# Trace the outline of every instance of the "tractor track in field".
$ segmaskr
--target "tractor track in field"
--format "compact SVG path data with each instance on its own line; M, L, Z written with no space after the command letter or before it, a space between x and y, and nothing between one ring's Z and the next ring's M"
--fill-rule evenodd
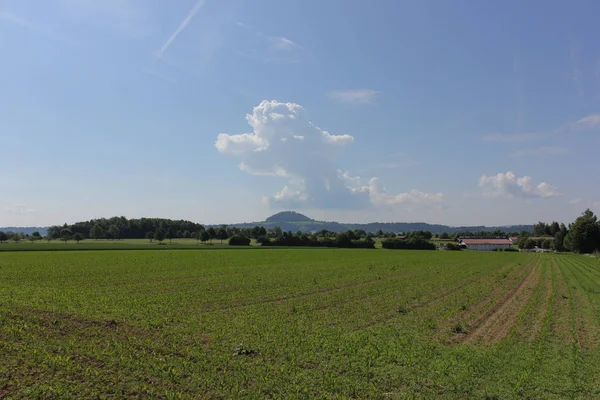
M483 272L473 277L458 285L439 293L438 291L432 291L428 293L433 294L437 293L436 295L424 301L417 302L406 307L405 311L410 312L425 307L438 303L455 293L466 287L480 283L488 279L492 279L496 276L493 272L489 273ZM383 315L374 320L368 322L357 326L352 331L356 331L368 328L385 322L398 316L399 313L396 309L394 312L390 312Z
M456 338L455 342L464 343L474 343L479 341L485 343L489 343L498 342L505 338L513 328L518 319L520 312L527 304L534 290L539 283L541 272L540 260L538 258L534 264L529 267L529 271L523 277L508 293L487 312L478 317L468 328L467 333Z
M460 324L466 323L470 325L474 324L476 320L486 313L486 307L494 308L493 304L497 304L505 295L509 291L516 287L527 274L527 269L533 261L529 261L518 268L511 274L506 274L506 279L497 286L487 295L482 297L477 301L469 306L466 310L461 311L442 324L440 335L440 340L445 340L449 343L456 343L461 341L465 338L460 335L454 335L449 339L445 337L451 326L456 326ZM473 319L473 317L468 317L473 315L478 316Z
M588 349L596 347L600 341L600 336L597 332L599 331L599 324L598 317L595 315L598 310L590 300L589 293L583 293L587 290L581 284L580 280L575 274L572 268L567 268L573 281L569 289L573 302L573 308L572 312L575 316L577 339L581 348ZM582 274L589 280L590 276L582 268L586 267L582 264L572 262L571 266ZM561 270L564 276L565 271Z
M553 336L561 342L569 344L575 343L575 345L580 346L582 342L581 333L580 329L577 325L577 318L574 309L573 289L568 287L566 277L554 258L552 261L553 268L556 268L557 272L556 288L557 292L553 306L555 310L556 317L553 320L551 325Z
M541 275L539 286L540 291L540 301L539 306L535 307L533 313L532 322L523 336L528 337L533 340L538 339L544 330L545 319L547 315L552 315L557 301L560 296L556 296L557 290L557 279L555 265L551 264L548 270L548 276ZM555 319L553 317L551 321Z
M314 295L333 293L354 288L361 287L378 282L388 281L394 279L398 279L407 276L403 273L393 275L386 278L376 278L358 282L351 283L331 288L325 288L310 292L303 293L291 296L277 296L273 298L265 298L255 301L239 304L230 304L219 307L207 308L203 308L201 311L206 313L231 310L263 304L275 303L313 296ZM347 302L347 298L343 300Z

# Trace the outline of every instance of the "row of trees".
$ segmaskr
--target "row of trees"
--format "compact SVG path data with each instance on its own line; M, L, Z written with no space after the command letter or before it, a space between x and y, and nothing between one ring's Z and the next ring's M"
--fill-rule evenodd
M10 231L6 232L0 232L0 244L10 240L14 242L18 242L22 240L29 240L33 242L37 241L42 240L41 233L37 231L32 233L31 235L20 232L13 232Z
M532 235L524 231L519 237L518 246L523 249L532 249L536 247L546 249L553 249L559 251L569 251L579 253L591 253L600 251L600 223L596 215L589 209L588 209L572 223L568 227L564 224L555 222L549 223L540 222L534 225L534 231Z

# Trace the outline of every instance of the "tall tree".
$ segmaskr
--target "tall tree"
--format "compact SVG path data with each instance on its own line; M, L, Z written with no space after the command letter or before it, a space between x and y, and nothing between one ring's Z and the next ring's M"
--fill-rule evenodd
M209 229L207 230L209 237L210 241L212 242L213 239L217 238L217 233L213 227L209 227Z
M103 237L104 236L104 232L101 226L97 223L91 228L90 233L90 237L96 240Z
M83 241L84 237L81 233L77 232L73 235L73 238L78 244L82 239Z
M166 235L166 233L164 229L160 228L158 228L154 234L154 239L157 240L160 244L165 239Z
M60 236L62 241L66 243L70 238L71 238L72 234L71 230L67 228L63 228L60 232Z
M210 238L210 237L209 233L205 230L204 230L200 232L200 239L203 243L207 242Z
M8 239L8 235L4 232L0 232L0 243L3 243L7 241Z
M222 241L228 239L228 237L227 231L225 228L221 227L218 231L217 234L217 238L221 240L221 244L224 242Z
M578 253L591 253L600 248L600 225L598 222L597 218L590 209L588 209L570 225L568 234L571 250Z
M114 224L109 227L108 232L109 237L113 239L117 239L117 241L120 237L120 230L118 226Z

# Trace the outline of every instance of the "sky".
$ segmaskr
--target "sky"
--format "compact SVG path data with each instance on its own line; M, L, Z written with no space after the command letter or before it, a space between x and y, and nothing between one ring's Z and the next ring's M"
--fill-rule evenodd
M426 222L453 225L511 225L555 220L568 223L588 208L600 213L600 52L599 1L488 1L212 0L0 0L0 226L43 226L111 216L180 218L208 224L261 221L277 211L296 210L316 219L349 222Z

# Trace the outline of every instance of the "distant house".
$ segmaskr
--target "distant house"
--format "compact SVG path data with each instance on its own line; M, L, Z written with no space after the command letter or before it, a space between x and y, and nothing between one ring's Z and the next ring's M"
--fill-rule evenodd
M478 250L489 251L499 249L506 249L510 248L513 244L510 239L506 238L464 238L459 242L463 245L469 250Z
M518 237L514 236L512 237L509 238L509 239L513 245L516 245L518 241Z

